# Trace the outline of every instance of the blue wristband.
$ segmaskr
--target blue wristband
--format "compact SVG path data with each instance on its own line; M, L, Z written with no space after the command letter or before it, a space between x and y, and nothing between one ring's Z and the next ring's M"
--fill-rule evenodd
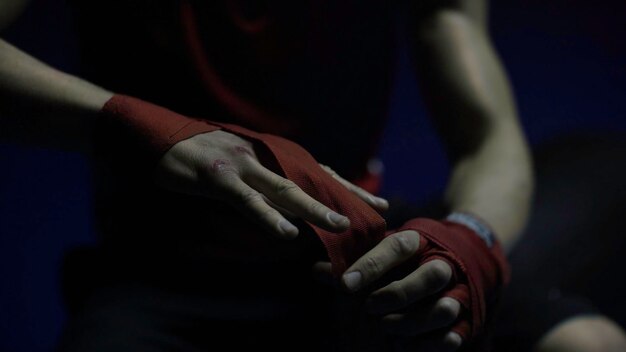
M490 249L495 242L495 236L493 232L488 225L487 225L481 220L475 216L471 214L463 212L453 212L446 217L446 220L452 222L465 226L474 231L484 241Z

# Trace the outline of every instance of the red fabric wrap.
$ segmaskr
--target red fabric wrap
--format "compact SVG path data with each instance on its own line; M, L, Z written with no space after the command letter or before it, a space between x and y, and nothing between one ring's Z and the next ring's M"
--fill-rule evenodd
M338 277L353 263L381 240L385 236L386 224L380 215L321 168L312 156L300 146L288 140L274 135L259 133L235 125L188 118L152 104L131 97L116 95L103 107L104 125L110 127L104 130L109 140L116 141L116 132L125 135L121 140L132 138L136 140L135 146L146 151L145 155L131 150L132 158L140 156L137 163L154 165L160 156L177 142L197 134L221 129L240 136L255 143L255 151L264 165L273 171L293 181L308 194L335 211L348 217L351 222L350 228L343 233L335 234L309 224L325 246L332 263L334 274ZM508 269L504 255L497 243L491 249L469 229L456 223L417 218L408 222L397 231L412 229L419 232L421 236L420 249L416 256L421 264L434 259L442 259L450 264L454 272L454 285L445 295L455 298L464 306L465 312L454 328L466 341L479 335L488 319L488 308L498 296L497 292L508 280ZM126 149L114 144L117 155L124 155ZM111 125L118 129L110 130Z
M373 209L336 180L320 167L316 160L305 150L295 143L280 137L273 135L254 132L239 126L228 124L214 123L225 130L255 142L257 146L264 146L257 152L266 166L297 184L302 190L323 204L350 219L351 225L347 231L338 234L330 232L309 223L311 227L323 242L332 263L333 271L336 276L340 275L353 263L382 239L386 228L386 224L383 218Z
M264 165L273 171L295 182L303 191L335 211L350 218L351 226L347 231L338 234L329 232L312 224L308 224L319 237L325 246L333 266L334 273L338 276L346 270L348 266L370 249L383 238L386 227L385 221L377 212L324 171L310 154L296 143L274 135L258 133L239 126L203 120L192 119L138 99L117 94L102 108L103 115L108 122L127 130L139 141L148 152L145 156L154 164L163 153L176 143L197 134L214 131L220 129L233 133L255 143L255 150Z
M436 259L441 259L452 265L454 281L451 287L444 295L457 299L465 310L453 330L461 335L466 342L482 333L490 318L491 308L499 297L499 291L509 282L509 268L504 254L497 241L490 249L483 240L470 229L462 225L447 221L437 221L429 219L417 218L407 222L397 231L414 230L420 234L420 248L416 255L421 264Z
M209 124L202 120L192 119L163 108L132 97L121 95L115 95L102 107L102 114L108 123L118 124L115 129L121 128L141 143L152 159L157 160L170 148L178 142L198 134L218 130L219 127ZM109 139L114 139L118 136L109 136Z

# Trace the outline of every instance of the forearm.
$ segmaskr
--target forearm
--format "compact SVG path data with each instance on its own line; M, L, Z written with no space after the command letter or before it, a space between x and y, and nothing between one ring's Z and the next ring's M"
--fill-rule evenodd
M484 141L477 151L458 160L453 166L452 174L446 192L446 200L452 211L463 211L475 214L486 221L492 228L503 246L507 249L512 246L525 225L529 212L533 186L533 181L530 156L522 136L516 126L500 126L498 131L494 131L488 140Z
M110 92L78 78L59 71L39 61L6 42L0 39L0 139L38 145L51 145L86 151L95 118L106 101L112 96Z
M510 247L524 226L528 214L533 185L531 163L527 145L518 122L515 105L507 78L482 26L460 11L446 10L437 12L417 29L417 66L428 103L437 127L443 138L453 163L453 172L446 193L446 199L452 210L472 212L485 220L493 229L504 247Z

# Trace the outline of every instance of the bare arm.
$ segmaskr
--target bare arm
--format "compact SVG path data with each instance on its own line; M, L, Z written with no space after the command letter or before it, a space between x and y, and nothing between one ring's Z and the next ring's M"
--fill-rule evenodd
M112 93L78 78L59 71L41 62L0 39L0 140L8 140L37 145L56 146L87 152L95 117Z
M453 172L445 195L451 210L470 212L482 217L493 229L504 247L510 248L519 235L528 215L533 183L529 151L519 124L509 84L487 36L485 4L483 0L427 0L415 2L415 20L412 27L415 62L436 126L444 140L453 164ZM506 280L506 263L497 247L482 246L470 227L418 217L409 221L396 232L389 234L378 244L349 267L342 277L342 285L350 292L368 292L364 309L379 317L381 325L401 350L427 349L452 351L476 337L484 327L484 317L493 313L493 307L488 297L495 297ZM402 265L410 265L414 270L398 279L399 272L393 272ZM330 273L330 264L319 262L316 271ZM419 265L415 259L416 251L425 262ZM447 254L456 261L444 260ZM382 282L383 288L370 285Z
M415 62L423 89L436 126L443 138L453 163L453 171L446 193L446 198L452 210L471 212L481 217L492 226L504 246L509 248L516 239L527 219L533 186L530 156L527 145L519 124L510 86L505 73L488 37L486 26L486 5L484 0L453 0L432 5L426 4L416 10L418 20L412 28L415 48Z
M214 131L193 136L176 144L166 152L157 165L155 176L157 185L178 192L204 196L233 203L243 212L272 232L281 237L291 238L299 232L281 213L265 202L264 196L288 211L330 231L341 232L348 226L350 220L332 211L307 195L294 184L266 169L259 163L251 150L250 157L233 156L232 146L247 147L252 150L252 144L237 136L223 131ZM59 71L32 57L0 39L0 142L7 141L43 146L50 146L86 152L90 151L96 119L106 102L110 100L113 93L81 79ZM344 185L374 207L386 209L385 202L344 181ZM211 172L207 165L212 165L217 160L228 160L236 172ZM255 183L249 185L241 179L239 173L244 173ZM6 3L2 2L0 6L0 12Z
M451 179L446 191L446 199L452 211L470 212L484 219L493 229L505 248L510 248L522 230L528 215L533 183L529 151L521 130L508 81L486 33L486 3L482 0L427 0L415 2L412 34L416 68L436 127L444 141L453 165ZM486 284L488 280L474 278L500 275L502 282L506 269L493 250L480 250L469 242L473 231L463 226L444 224L425 219L413 219L400 231L389 235L352 265L343 276L343 285L352 292L361 290L385 277L388 272L402 264L414 265L415 269L406 276L372 292L365 301L369 311L381 317L381 322L390 334L408 337L405 347L428 345L446 350L455 350L465 341L472 338L471 331L480 331L482 325L473 319L484 314L472 308L462 315L462 307L469 307L468 301L445 292L453 277L465 276L469 287L480 288L475 291L497 293L494 289L499 283ZM412 261L419 249L427 260L429 247L421 247L424 238L437 238L442 243L453 241L463 244L463 249L434 246L435 250L462 256L464 264L486 258L499 265L471 270L461 264L436 259L417 266ZM487 302L482 294L474 294L472 300ZM493 308L485 302L486 313L491 314ZM456 290L467 290L454 282ZM429 301L427 297L438 298Z
M85 152L89 150L89 141L95 117L105 102L111 97L112 93L78 78L59 71L34 58L8 43L0 38L0 141L10 141L35 145L60 147ZM3 0L0 4L0 31L13 22L27 5L28 0Z

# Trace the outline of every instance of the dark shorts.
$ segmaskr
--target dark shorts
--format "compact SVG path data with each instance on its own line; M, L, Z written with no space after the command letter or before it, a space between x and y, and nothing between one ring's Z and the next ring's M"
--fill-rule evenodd
M341 312L333 290L316 284L307 267L193 266L177 261L139 262L133 257L116 257L98 250L90 250L69 256L66 268L66 287L70 318L59 347L61 351L211 351L217 346L229 350L259 349L270 348L274 351L342 351L355 342L337 340L338 336L351 339L344 326L336 323ZM541 151L536 158L538 174L537 194L532 216L523 238L509 255L514 277L503 298L494 336L497 350L528 351L547 332L560 322L582 315L603 314L625 324L626 308L621 301L626 292L620 252L626 247L626 237L622 232L623 211L626 207L626 147L623 143L580 139L553 145ZM414 216L441 216L442 210L436 207L421 209L395 202L387 217L391 228Z

